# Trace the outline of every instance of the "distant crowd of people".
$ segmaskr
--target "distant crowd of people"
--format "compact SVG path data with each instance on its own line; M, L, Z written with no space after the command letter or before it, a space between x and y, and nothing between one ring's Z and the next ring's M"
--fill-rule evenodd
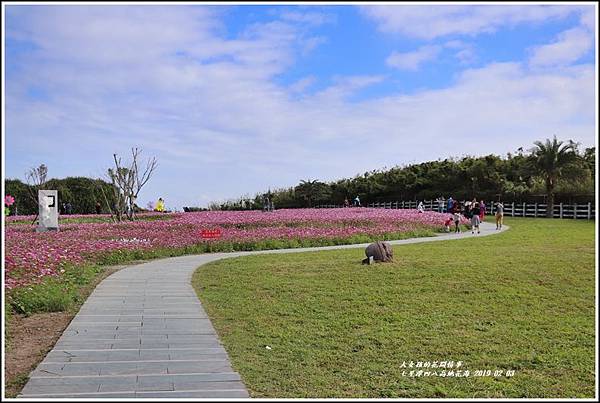
M62 213L65 214L69 215L73 214L73 207L71 203L69 202L63 202L61 206L62 208Z
M483 199L478 201L477 199L459 201L449 197L447 201L440 196L437 200L438 213L442 213L446 212L450 214L444 223L447 232L450 232L453 225L454 233L461 233L460 225L461 217L464 217L470 220L472 234L480 234L480 223L484 220L487 210L487 206ZM502 229L504 210L504 205L500 202L493 204L495 212L496 230ZM344 207L361 207L361 203L358 194L353 200L351 204L347 197L344 201ZM417 206L417 210L420 214L425 212L425 205L421 200Z
M270 195L268 194L263 196L263 212L273 212L275 209L275 205Z
M361 204L359 196L358 195L353 199L352 206L355 207L361 207ZM344 203L344 207L349 207L351 206L349 201L348 198L345 198Z
M451 214L445 221L446 232L450 232L452 224L454 224L454 233L461 233L460 224L461 216L470 220L472 234L480 234L480 225L485 216L487 207L483 199L479 201L475 198L471 201L459 201L449 197L446 207L446 212ZM500 201L495 204L495 212L496 230L501 230L503 222L503 214L504 206ZM438 207L439 212L443 212L443 204L439 203L442 199L438 199Z

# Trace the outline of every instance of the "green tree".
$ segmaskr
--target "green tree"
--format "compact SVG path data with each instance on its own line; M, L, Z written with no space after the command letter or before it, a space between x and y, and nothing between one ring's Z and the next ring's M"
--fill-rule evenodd
M33 199L32 196L33 191L28 184L24 183L18 179L5 179L5 194L9 194L15 198L15 203L10 208L10 214L12 215L16 214L23 215L32 215L37 214L37 200Z
M326 184L317 180L312 180L304 181L306 180L301 180L300 184L294 188L295 194L306 202L308 207L312 207L313 203L315 202L327 200L331 195L331 191L330 187Z

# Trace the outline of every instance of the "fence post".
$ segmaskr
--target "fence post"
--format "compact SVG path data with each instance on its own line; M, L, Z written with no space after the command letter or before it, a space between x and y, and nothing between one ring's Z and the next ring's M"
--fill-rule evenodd
M524 201L523 205L523 209L522 216L525 217L526 217L526 204Z
M536 217L537 219L538 213L538 203L536 203L538 202L534 203L534 217Z
M395 201L394 203L395 207L393 208L398 209L398 201Z
M513 201L511 204L511 216L515 217L514 216L515 214L515 204Z
M587 216L588 220L591 219L591 204L592 203L588 202L588 207Z
M561 218L562 220L563 216L563 203L561 202L559 206L559 218Z
M574 203L573 208L573 218L576 219L577 219L577 203Z

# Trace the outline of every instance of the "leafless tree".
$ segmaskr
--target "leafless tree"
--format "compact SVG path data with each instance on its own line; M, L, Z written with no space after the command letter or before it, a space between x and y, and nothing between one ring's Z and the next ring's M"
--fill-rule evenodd
M47 181L47 177L48 169L45 164L41 164L38 168L31 168L26 174L27 182L29 185L37 187L39 190Z
M41 189L46 185L47 179L48 168L45 164L41 164L38 168L30 168L25 174L28 192L29 196L36 205L38 204L38 194ZM37 213L32 223L32 224L36 222L38 217Z
M135 220L135 215L136 201L139 194L144 185L148 182L158 165L155 156L148 159L144 168L140 170L139 158L142 151L136 147L131 149L132 160L129 166L124 165L121 158L113 153L114 168L107 169L107 176L113 188L113 204L108 202L109 198L104 192L103 194L113 218L117 221L122 221L125 217L130 220Z

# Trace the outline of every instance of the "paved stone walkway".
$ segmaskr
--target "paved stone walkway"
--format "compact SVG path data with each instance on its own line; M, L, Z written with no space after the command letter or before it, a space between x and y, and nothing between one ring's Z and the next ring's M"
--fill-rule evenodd
M282 253L357 248L357 259L363 259L365 244L267 251L223 253L187 256L158 260L125 268L113 274L100 283L83 305L54 347L34 371L19 397L30 398L243 398L249 395L239 375L232 368L227 354L191 285L192 274L200 265L224 258L267 253ZM406 244L491 235L498 232L493 224L483 223L481 235L449 233L433 237L391 241L390 244Z

